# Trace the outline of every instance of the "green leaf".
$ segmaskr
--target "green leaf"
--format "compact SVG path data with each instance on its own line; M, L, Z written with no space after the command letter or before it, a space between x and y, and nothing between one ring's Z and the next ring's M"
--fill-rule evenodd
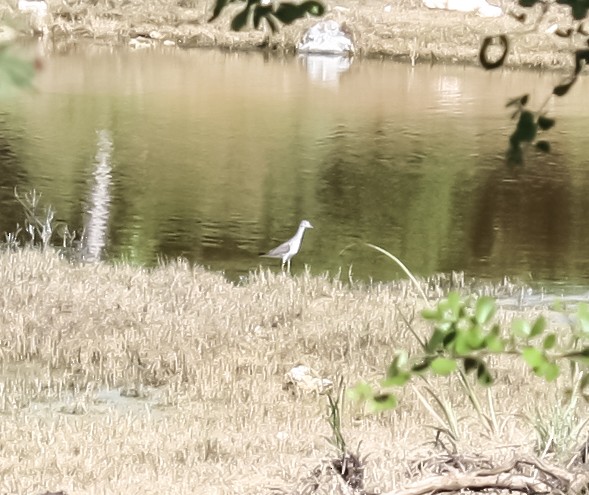
M560 97L566 95L571 88L574 84L578 78L575 76L568 81L557 86L553 88L553 94Z
M308 14L315 16L321 16L325 12L325 8L319 1L310 0L300 4L296 4L289 2L283 2L279 3L277 8L273 11L273 15L285 25L289 25Z
M501 338L499 325L494 325L490 332L486 337L485 342L485 346L489 352L499 353L503 352L505 348L505 344L503 339Z
M581 364L589 365L589 348L587 347L579 351L573 352L565 354L563 357L570 359L576 362L583 363Z
M530 338L536 337L537 336L543 333L545 328L546 328L546 322L545 317L541 316L536 319L530 331Z
M211 22L215 20L221 13L224 8L230 3L230 0L217 0L213 11L213 15L209 18L208 22Z
M481 349L484 345L485 340L485 336L480 326L476 325L464 333L466 341L471 350L477 350Z
M412 376L410 372L404 371L398 371L396 374L388 376L380 382L382 387L403 386L410 380Z
M460 356L464 356L470 354L472 350L466 332L461 332L457 334L456 339L454 343L454 352Z
M538 119L538 126L543 130L547 130L551 128L555 125L555 119L550 118L543 116L539 116Z
M267 14L269 15L266 15L265 19L267 23L271 29L272 33L275 34L279 32L280 28L280 26L278 20L271 14Z
M414 373L420 373L424 372L428 370L431 364L432 358L427 358L422 361L412 366L411 371Z
M588 8L589 6L585 4L586 3L578 0L572 4L572 12L573 18L577 21L583 20L587 15Z
M523 110L520 114L520 116L515 130L511 137L512 140L519 143L526 142L530 142L534 140L536 136L537 130L537 124L535 121L534 115L531 111Z
M451 292L446 298L441 300L438 304L437 311L437 320L440 326L444 323L452 323L457 321L460 315L463 304L458 293L456 292Z
M367 401L368 410L372 412L379 412L388 410L392 409L396 407L398 403L397 398L392 394L381 394L375 396Z
M560 370L559 366L550 362L546 361L541 365L540 370L540 376L542 376L548 381L554 381L559 376Z
M441 319L441 314L438 306L437 308L431 309L432 308L425 309L421 311L421 315L424 319L437 321Z
M575 69L574 73L575 75L579 74L584 67L589 63L589 49L583 49L575 51Z
M360 382L354 387L348 390L348 394L351 399L355 401L365 401L373 397L373 391L370 385L364 382Z
M485 324L494 316L496 308L495 303L495 299L491 297L487 296L483 296L478 299L476 303L475 314L475 318L477 322L481 325Z
M531 368L535 370L539 368L545 361L544 355L541 351L534 347L527 347L522 350L522 357Z
M527 94L508 100L506 107L516 106L525 106L527 103L529 98L529 94Z
M488 370L484 362L480 361L478 365L477 372L477 379L480 384L485 386L489 386L493 383L493 379Z
M408 355L407 351L403 350L398 352L393 361L398 368L403 367L407 364L408 360Z
M531 327L529 322L520 318L513 320L512 325L512 330L515 336L519 338L523 338L527 339L531 332Z
M251 4L248 3L246 7L234 17L231 23L231 30L235 31L239 31L245 27L247 23L249 15Z
M459 318L461 309L463 305L460 294L454 291L448 294L447 301L447 309L450 315L450 320L455 321Z
M521 7L528 8L532 7L541 0L518 0L518 2Z
M266 18L272 14L272 5L261 5L259 4L255 6L253 16L253 24L255 29L260 29L261 21Z
M447 349L452 347L452 345L454 342L458 333L456 330L452 330L448 332L447 332L444 337L442 343L443 348Z
M288 25L292 24L295 21L305 16L306 10L299 5L288 2L282 2L274 12L275 17L279 19L283 24Z
M401 369L407 362L408 356L406 351L400 351L394 358L389 366L387 370L386 378L393 378L399 375L402 370Z
M441 357L436 357L431 363L431 368L433 372L439 375L446 376L454 372L457 366L457 362L452 359Z
M550 303L549 308L556 312L564 312L565 310L565 306L562 300L555 300L551 305Z
M576 315L578 320L581 332L586 335L589 335L589 305L585 303L580 303L578 306Z
M392 378L398 375L400 370L395 360L393 360L387 369L387 371L385 377L388 378Z
M545 337L543 341L543 347L546 351L547 350L553 349L556 344L556 336L554 333L550 333L545 336Z
M444 340L446 333L438 328L436 328L432 334L429 340L426 344L426 352L433 353L437 351Z
M305 10L311 15L316 16L320 16L324 15L325 11L325 6L321 3L317 1L313 0L308 0L300 4L301 8Z
M465 357L463 360L463 366L466 374L478 369L480 361L478 359L470 357Z
M579 384L580 391L583 392L585 388L589 385L589 373L586 371L585 370Z

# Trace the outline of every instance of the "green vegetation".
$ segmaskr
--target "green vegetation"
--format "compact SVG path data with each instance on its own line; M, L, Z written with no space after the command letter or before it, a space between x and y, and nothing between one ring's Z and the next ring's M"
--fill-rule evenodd
M239 31L249 25L250 19L255 29L259 29L262 25L263 20L268 25L273 33L279 32L280 24L289 25L298 20L308 15L321 16L325 13L325 8L320 2L313 0L308 0L297 4L290 2L281 2L277 4L267 3L260 0L246 1L246 7L235 15L231 23L231 30ZM211 22L218 18L222 11L231 3L237 0L217 0L214 8L212 17L208 20Z
M514 319L510 335L504 336L498 323L491 323L496 310L495 299L485 296L464 300L457 292L451 292L448 297L440 301L436 308L422 311L422 316L435 325L432 333L425 342L414 334L423 351L409 362L406 352L399 352L390 365L380 387L387 388L406 385L413 376L419 376L429 371L445 377L458 371L461 383L468 383L466 375L473 373L480 384L490 387L494 382L494 377L487 362L495 355L507 355L522 358L535 375L549 382L557 379L561 371L557 361L568 361L582 364L585 368L589 363L589 306L583 303L579 306L574 318L577 323L564 350L556 350L557 333L546 331L547 322L543 316L539 316L531 323L523 319ZM380 393L373 395L365 384L355 390L361 398L370 400L372 410L388 409L397 405L394 394ZM589 385L589 375L581 370L581 377L574 391L589 401L589 395L584 391Z
M30 59L16 54L10 48L9 43L0 43L0 97L4 96L15 89L26 88L32 88L33 80L35 73L35 68L34 61Z
M433 308L421 311L422 317L433 323L433 330L425 340L408 325L422 351L409 358L408 351L397 351L376 391L367 383L360 383L350 392L353 398L366 402L372 412L386 411L398 406L397 395L391 390L405 386L415 377L421 377L425 383L425 389L442 411L443 418L430 406L422 394L416 392L424 406L443 426L443 430L455 443L460 435L456 416L447 400L430 385L425 375L429 372L441 376L456 376L480 421L489 434L496 434L498 430L492 395L488 394L488 412L484 411L467 375L474 375L479 385L490 386L496 381L489 364L495 356L505 356L522 359L536 376L549 382L557 380L561 372L560 361L569 361L571 373L571 383L562 396L570 403L564 414L556 414L558 421L537 421L537 430L541 442L547 450L554 441L554 436L567 438L566 446L570 447L572 432L571 422L579 397L589 403L589 374L586 369L589 364L589 305L580 303L571 320L575 322L568 335L547 330L547 322L543 315L530 322L521 318L513 319L510 332L505 332L493 319L497 310L495 298L486 296L464 298L457 292L451 292ZM385 254L402 267L427 303L426 295L420 290L416 279L397 257L379 247L367 244L372 248ZM556 344L559 340L564 342L559 350ZM558 441L561 451L569 451ZM562 416L564 425L559 421Z

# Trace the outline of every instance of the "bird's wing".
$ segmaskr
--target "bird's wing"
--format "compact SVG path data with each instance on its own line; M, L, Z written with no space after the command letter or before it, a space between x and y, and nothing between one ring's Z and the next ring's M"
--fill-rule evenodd
M287 241L282 244L271 250L267 253L260 256L269 257L281 257L289 252L290 248L290 241Z

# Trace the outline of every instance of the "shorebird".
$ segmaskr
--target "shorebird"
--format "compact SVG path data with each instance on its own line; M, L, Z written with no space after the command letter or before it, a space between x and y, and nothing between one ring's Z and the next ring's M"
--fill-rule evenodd
M306 228L313 228L309 221L303 220L300 224L296 233L292 238L265 254L260 255L263 257L279 258L283 261L281 267L284 271L284 265L287 264L287 272L290 273L290 260L299 252L304 234Z

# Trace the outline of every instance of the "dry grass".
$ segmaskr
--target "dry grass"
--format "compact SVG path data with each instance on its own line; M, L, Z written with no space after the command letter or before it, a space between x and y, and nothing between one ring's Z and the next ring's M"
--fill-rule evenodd
M535 9L526 10L530 18L524 26L507 15L500 18L482 18L477 15L426 9L419 0L399 0L391 2L348 0L326 2L327 10L325 17L345 24L354 35L357 55L429 63L433 61L478 64L478 50L483 36L501 33L515 33L530 29L538 13ZM155 47L167 40L181 47L215 47L231 50L253 50L263 43L268 33L253 30L236 33L229 29L230 20L236 12L243 8L243 4L231 5L214 23L208 23L214 3L201 0L99 0L91 2L86 0L48 0L52 14L50 32L57 42L52 45L54 49L64 48L84 38L110 44L127 44L130 38L152 38ZM566 68L572 65L570 53L575 43L544 32L549 25L558 21L565 30L572 23L565 7L554 4L537 31L517 38L507 65L517 67ZM310 18L286 27L271 38L268 49L280 54L293 52L302 35L318 19ZM506 10L524 11L511 0L492 0ZM10 17L10 7L0 7L0 16ZM580 47L584 42L582 36L578 41Z
M314 468L333 455L325 438L330 435L325 397L312 394L293 395L282 389L283 374L297 363L307 364L329 379L342 376L350 386L360 379L376 380L397 348L416 349L416 345L400 313L411 322L415 331L425 336L427 328L417 315L421 300L414 288L404 282L368 287L350 287L324 277L293 277L267 272L256 273L242 286L231 285L218 274L177 262L151 270L109 264L71 265L52 254L23 250L0 255L1 304L0 321L0 418L0 493L34 493L63 490L67 493L200 493L302 493ZM409 388L402 392L398 410L379 416L366 415L358 404L347 404L343 412L343 433L352 449L361 441L360 455L368 455L366 489L392 489L421 474L426 461L441 452L433 448L433 420ZM482 453L495 460L509 458L514 452L529 453L534 447L533 426L522 414L533 412L533 404L553 402L556 389L530 377L521 364L498 362L499 378L494 391L500 431L491 437L484 432L456 383L443 378L432 384L455 405L461 431L460 452L466 455ZM432 298L440 289L423 284ZM498 317L504 324L512 315L502 312Z

